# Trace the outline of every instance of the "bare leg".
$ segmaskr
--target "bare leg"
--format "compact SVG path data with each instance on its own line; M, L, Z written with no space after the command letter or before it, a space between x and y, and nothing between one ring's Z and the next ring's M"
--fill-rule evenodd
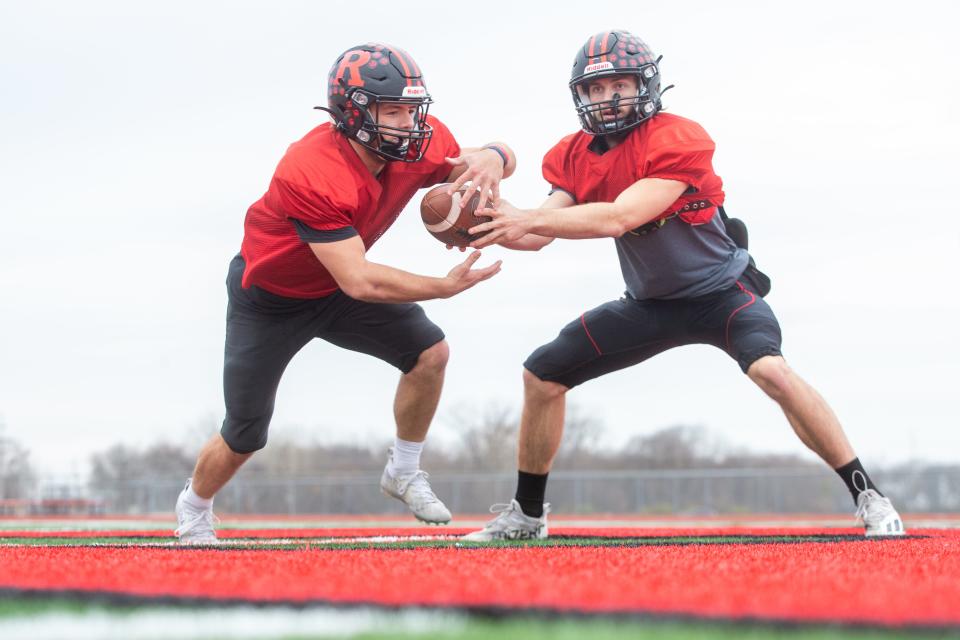
M206 443L200 454L192 477L191 486L194 492L202 498L208 499L213 497L233 476L243 463L254 454L238 454L231 450L220 434L216 434Z
M519 470L529 473L544 474L549 472L560 445L562 436L565 411L565 394L569 389L561 384L542 380L524 368L523 375L525 396L520 429L518 463Z
M444 380L445 367L449 357L449 349L446 341L441 341L420 354L417 364L412 370L401 377L395 397L394 411L397 428L397 435L400 439L416 442L424 442L438 404Z
M794 372L781 356L765 356L752 364L747 374L768 396L778 403L801 441L810 449L816 453L832 468L836 469L852 461L856 456L837 418L825 400L808 384Z

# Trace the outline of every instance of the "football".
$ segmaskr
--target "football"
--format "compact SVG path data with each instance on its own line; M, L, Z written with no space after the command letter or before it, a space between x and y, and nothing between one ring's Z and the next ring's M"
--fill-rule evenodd
M468 195L464 188L451 195L447 194L450 184L442 184L431 189L422 199L420 208L422 220L427 230L436 238L445 244L464 247L484 234L472 235L467 231L474 226L491 220L490 216L476 216L475 212L481 195L478 191L473 191L466 206L461 207L462 199Z

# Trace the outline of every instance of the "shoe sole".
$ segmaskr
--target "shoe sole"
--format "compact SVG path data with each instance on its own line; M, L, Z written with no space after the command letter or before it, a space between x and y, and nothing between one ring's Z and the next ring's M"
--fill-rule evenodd
M423 518L411 510L411 514L419 521L429 525L444 525L448 524L452 521L452 517L445 520L431 520ZM394 498L404 503L409 508L409 507L400 495L395 494L389 491L382 486L381 485L380 490L382 494L388 497Z
M470 538L466 536L462 536L461 539L467 542L483 542L506 541L513 541L520 542L546 539L549 536L536 537L536 536L517 538L501 537L477 538Z
M896 529L891 531L886 531L882 529L872 531L866 530L864 535L869 538L886 537L901 537L907 534L901 520L897 520L892 523L896 526Z

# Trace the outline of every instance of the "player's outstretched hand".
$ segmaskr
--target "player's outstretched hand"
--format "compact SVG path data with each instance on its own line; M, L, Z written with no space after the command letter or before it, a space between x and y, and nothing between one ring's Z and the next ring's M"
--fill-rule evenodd
M446 158L447 163L455 167L466 166L466 170L451 184L448 191L451 195L469 182L469 191L480 190L480 198L477 206L478 210L484 208L488 202L498 203L500 197L499 184L503 177L504 167L501 157L495 152L489 149L482 149L454 158ZM461 207L465 207L471 197L463 197L461 201Z
M528 226L531 218L504 199L501 199L499 205L494 208L479 209L475 212L475 216L490 216L492 220L473 227L467 231L472 235L486 234L470 243L471 247L479 249L494 244L504 244L517 241L529 232Z
M482 281L490 278L497 274L501 268L502 263L501 259L486 267L478 269L472 268L481 255L481 251L473 251L467 256L466 260L453 268L446 277L451 283L453 291L450 295L454 295L472 287L476 284Z

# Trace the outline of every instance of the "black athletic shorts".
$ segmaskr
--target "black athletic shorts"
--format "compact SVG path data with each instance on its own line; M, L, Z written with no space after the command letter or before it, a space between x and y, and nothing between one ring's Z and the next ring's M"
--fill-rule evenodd
M779 324L770 307L757 292L758 286L751 278L743 277L735 285L725 290L695 298L671 300L637 300L627 297L606 303L585 313L562 329L555 340L537 349L524 363L524 367L539 378L572 387L605 374L632 366L674 347L691 344L710 344L723 350L736 360L744 372L758 359L767 355L781 355L781 333Z
M445 338L443 332L427 318L422 308L416 304L369 303L356 300L339 291L320 299L296 299L275 295L255 286L243 290L241 283L245 262L238 254L230 264L227 280L228 298L224 367L224 392L227 413L220 433L232 450L238 453L249 453L265 447L277 390L283 372L295 354L312 339L318 338L347 349L372 355L407 373L415 366L421 353Z

